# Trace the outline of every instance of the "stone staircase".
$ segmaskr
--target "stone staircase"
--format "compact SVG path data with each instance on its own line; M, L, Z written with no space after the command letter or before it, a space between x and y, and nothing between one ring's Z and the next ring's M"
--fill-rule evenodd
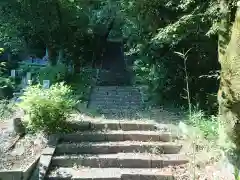
M180 152L182 147L181 142L178 137L177 133L173 133L169 127L165 125L158 125L142 122L107 121L109 122L100 122L90 123L84 127L88 127L87 131L84 131L72 134L63 134L58 137L58 141L52 157L50 166L44 179L47 180L103 180L173 180L174 177L171 171L165 171L166 167L184 164L188 162L187 158L182 154ZM74 124L75 129L79 127Z
M121 86L130 85L131 83L131 76L130 72L126 71L126 70L122 72L116 72L105 70L100 70L98 75L97 82L96 82L98 86L117 86L115 85Z
M92 91L88 107L91 108L96 109L107 118L127 118L129 119L136 118L137 114L138 111L142 110L143 107L142 96L139 89L135 87L131 86L96 86Z

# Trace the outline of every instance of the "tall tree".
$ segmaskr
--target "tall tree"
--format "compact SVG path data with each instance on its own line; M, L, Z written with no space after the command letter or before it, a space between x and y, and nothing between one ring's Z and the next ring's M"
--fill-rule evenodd
M234 150L238 153L240 152L240 96L240 4L238 3L237 7L234 11L234 19L233 24L228 32L231 32L230 39L226 47L225 52L222 56L220 51L220 56L219 60L221 64L221 81L219 90L218 94L219 108L220 125L222 132L220 139L224 141L222 142L231 146L229 147ZM228 12L233 14L233 10ZM229 29L229 24L226 28L226 31L228 27ZM221 40L221 38L218 39Z

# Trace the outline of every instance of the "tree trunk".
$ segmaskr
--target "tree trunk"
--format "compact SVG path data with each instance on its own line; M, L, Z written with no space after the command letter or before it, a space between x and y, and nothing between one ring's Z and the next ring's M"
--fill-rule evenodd
M230 8L228 4L227 0L221 0L220 3L221 19L220 23L219 24L219 28L218 45L218 57L220 64L224 58L228 43L229 43L230 38L231 20L231 15Z
M219 110L220 130L220 139L224 146L228 145L232 148L238 152L240 152L240 7L238 7L236 13L232 28L231 29L231 34L229 43L225 51L220 51L219 58L221 66L221 79L220 86L218 94ZM226 37L220 37L221 39Z

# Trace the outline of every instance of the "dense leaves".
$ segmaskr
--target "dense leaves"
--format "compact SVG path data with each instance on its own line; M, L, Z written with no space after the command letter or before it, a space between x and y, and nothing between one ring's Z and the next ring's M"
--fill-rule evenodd
M28 87L21 98L23 100L17 105L25 111L26 115L25 119L27 123L29 129L34 131L57 132L63 128L64 128L64 124L69 114L77 102L73 99L75 99L70 88L62 83L51 86L50 89L43 89L40 85Z
M220 16L218 5L216 1L199 1L195 0L183 1L178 1L174 0L168 1L147 0L139 1L136 0L126 7L128 15L136 27L131 29L133 35L128 37L130 42L126 45L130 55L134 55L136 59L135 64L135 68L137 75L141 81L147 83L150 87L150 93L158 103L163 103L170 100L177 100L177 103L185 98L185 87L183 66L184 64L180 57L173 52L183 52L192 49L188 55L187 68L189 78L190 88L192 100L199 103L202 107L208 103L208 97L216 93L218 85L217 79L212 76L206 76L219 69L217 54L217 37L215 34L219 28L216 25ZM213 99L209 97L209 101ZM134 34L141 34L140 36Z
M215 76L208 76L209 73L214 74L219 68L217 57L217 36L215 35L218 30L218 23L222 15L219 9L218 1L188 0L130 0L121 0L117 1L109 0L101 0L97 1L93 0L86 1L78 0L48 0L44 1L30 0L9 1L3 0L1 5L0 12L0 25L1 23L0 40L4 46L8 47L15 51L25 49L48 47L50 56L55 61L59 50L63 50L65 55L66 63L73 61L76 67L94 63L93 61L101 58L107 39L116 38L120 38L124 39L127 60L134 59L134 69L136 73L136 81L148 85L152 99L157 100L157 103L164 103L164 101L175 100L179 103L185 96L185 88L183 65L183 60L173 52L182 52L191 49L188 57L187 66L192 100L201 104L199 105L211 104L210 99L214 99L211 94L215 94L218 86L218 82ZM230 9L234 9L236 2L232 0L229 4Z

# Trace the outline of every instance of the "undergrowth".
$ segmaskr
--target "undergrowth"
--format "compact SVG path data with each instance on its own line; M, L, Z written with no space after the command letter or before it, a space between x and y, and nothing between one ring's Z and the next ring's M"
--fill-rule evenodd
M12 116L14 112L14 106L13 102L9 101L10 100L2 99L4 100L0 100L0 121Z
M210 117L205 115L203 111L199 110L193 110L192 115L187 118L186 123L187 124L189 125L197 128L203 133L204 137L205 138L209 140L217 140L218 136L218 125L217 118L216 116L212 116Z
M62 83L58 83L53 85L48 89L44 89L41 85L29 86L21 97L22 101L17 105L25 111L25 119L24 119L27 124L28 129L35 132L42 131L49 133L54 132L58 132L63 130L66 123L66 120L73 109L77 103L69 86L65 85Z
M67 84L72 88L74 93L79 101L84 102L88 101L90 93L91 81L92 76L92 72L86 72L82 71L82 72L73 75L69 75L67 79Z

